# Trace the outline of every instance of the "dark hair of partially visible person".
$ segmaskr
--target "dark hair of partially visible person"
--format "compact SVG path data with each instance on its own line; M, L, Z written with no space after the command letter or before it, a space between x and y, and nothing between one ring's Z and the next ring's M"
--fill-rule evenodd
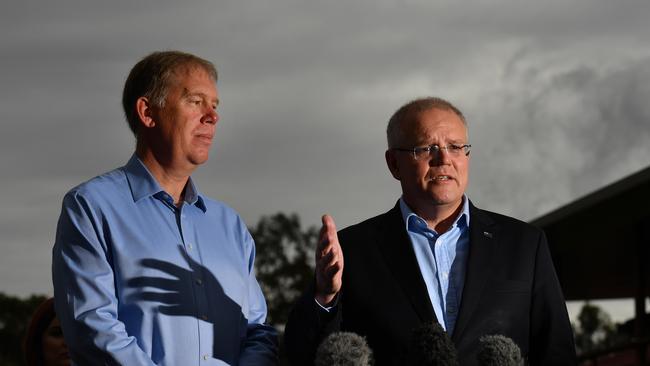
M209 61L188 53L177 51L163 51L152 53L142 59L131 69L124 86L122 98L122 104L129 127L137 139L139 122L136 107L137 100L141 97L146 97L155 106L163 108L169 85L173 80L175 73L183 69L188 70L195 68L201 69L211 76L216 84L218 76L215 66Z
M34 312L27 328L23 345L23 349L26 361L28 366L70 366L71 362L67 347L63 338L63 333L54 309L54 298L49 298L39 305Z
M34 311L27 329L23 344L23 349L26 361L28 366L42 366L46 365L45 361L44 346L43 340L50 325L56 317L53 298L49 298L39 305L37 309Z

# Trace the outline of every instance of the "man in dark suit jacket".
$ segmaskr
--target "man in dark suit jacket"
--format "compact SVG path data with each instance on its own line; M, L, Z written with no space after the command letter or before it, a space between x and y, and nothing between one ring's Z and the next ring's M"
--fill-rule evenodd
M294 365L311 365L317 345L329 333L340 330L355 332L366 337L374 352L377 365L403 365L413 328L437 320L450 335L456 347L461 365L476 365L480 336L498 334L513 338L530 365L576 365L576 359L572 333L562 293L554 270L545 236L541 230L515 219L476 208L465 195L469 165L469 149L467 129L463 114L450 103L438 98L423 98L404 105L390 119L387 131L389 148L386 152L386 161L393 176L400 181L403 194L395 207L386 213L345 229L337 234L332 217L324 216L319 245L316 251L316 274L314 284L301 298L291 313L285 335L289 357Z

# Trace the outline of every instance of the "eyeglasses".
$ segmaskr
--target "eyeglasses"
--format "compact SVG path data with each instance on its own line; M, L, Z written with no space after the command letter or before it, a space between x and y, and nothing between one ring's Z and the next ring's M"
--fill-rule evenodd
M406 152L410 152L415 160L426 159L438 154L444 149L451 157L468 156L470 153L471 144L456 145L458 144L450 144L446 146L440 146L434 143L433 145L421 147L417 147L409 149L403 148L393 148L392 150L402 151Z

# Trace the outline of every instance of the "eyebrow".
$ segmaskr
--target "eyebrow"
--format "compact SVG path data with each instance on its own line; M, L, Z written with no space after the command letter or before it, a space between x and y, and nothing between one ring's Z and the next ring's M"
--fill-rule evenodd
M418 142L417 141L416 146L421 147L425 147L435 145L441 146L443 145L447 145L451 144L458 145L466 144L466 142L462 139L451 139L441 143L431 143L423 141Z
M207 94L200 92L191 92L186 88L183 89L182 97L185 98L196 96L200 97L203 99L209 99L207 95ZM220 101L217 97L216 99L212 100L216 105L219 105Z

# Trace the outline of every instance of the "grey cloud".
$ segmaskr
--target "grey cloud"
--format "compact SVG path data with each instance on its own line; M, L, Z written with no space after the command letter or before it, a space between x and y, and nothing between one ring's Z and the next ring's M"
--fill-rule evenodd
M474 155L475 160L487 164L476 167L475 181L496 176L509 184L495 185L492 179L484 185L478 184L478 195L493 200L506 211L531 219L566 202L573 197L578 197L645 167L650 161L650 147L646 144L650 137L650 111L646 102L650 96L647 85L650 80L650 58L638 61L626 61L611 67L579 66L573 69L544 74L535 71L540 65L531 66L534 71L521 70L521 85L511 86L517 93L502 92L495 111L484 119L500 125L497 130L501 136L496 136L492 126L482 125L477 128L484 138L479 137L479 143L490 141L491 146L486 152L490 158ZM517 79L515 74L510 74L510 83ZM519 205L529 201L528 207ZM554 65L547 65L547 69L553 69Z

